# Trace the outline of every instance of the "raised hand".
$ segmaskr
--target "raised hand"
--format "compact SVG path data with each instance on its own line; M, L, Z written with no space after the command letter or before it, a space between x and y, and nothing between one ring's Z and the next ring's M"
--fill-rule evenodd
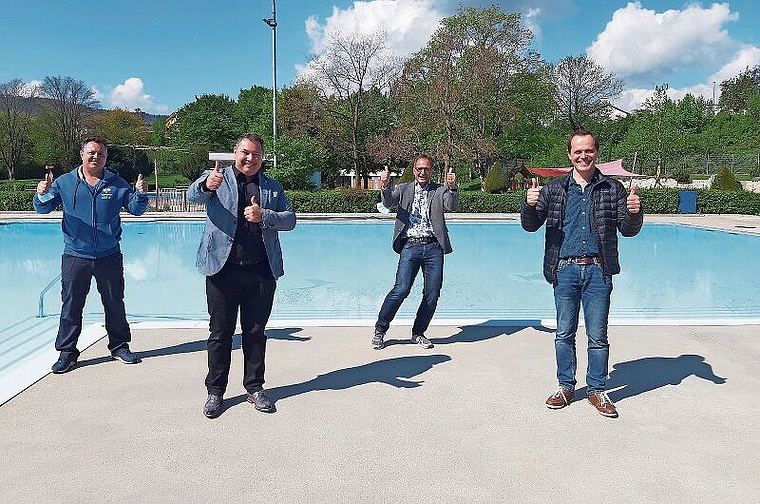
M446 180L448 188L452 190L456 188L456 174L453 168L449 168L449 170L446 176Z
M526 201L528 205L532 206L536 206L538 201L540 192L540 188L538 184L538 178L533 178L531 183L531 187L527 190Z
M222 171L221 172L220 162L216 160L215 167L207 178L205 182L207 189L214 191L218 189L221 185L224 179Z
M389 183L390 179L390 172L388 167L386 166L382 172L380 174L380 178L381 186L383 187L387 187Z
M147 193L148 187L146 182L142 173L141 172L138 176L135 186L136 190L137 190L142 193Z
M626 201L628 210L631 213L639 213L641 209L640 197L636 193L637 187L634 183L631 188L631 191Z
M53 176L52 172L48 171L45 175L43 179L38 184L36 191L38 195L42 195L48 192L53 181Z
M244 216L247 221L254 223L258 223L262 222L263 218L263 211L256 199L254 195L251 199L251 205L244 208Z

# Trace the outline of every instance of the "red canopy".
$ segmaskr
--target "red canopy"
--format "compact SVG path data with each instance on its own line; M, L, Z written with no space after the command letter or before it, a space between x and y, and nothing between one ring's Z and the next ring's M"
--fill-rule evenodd
M628 177L642 177L643 175L630 172L624 169L622 165L622 159L621 159L609 162L597 164L597 168L600 170L602 174L609 176ZM544 177L554 177L561 176L572 170L572 168L527 168L530 172L536 175Z

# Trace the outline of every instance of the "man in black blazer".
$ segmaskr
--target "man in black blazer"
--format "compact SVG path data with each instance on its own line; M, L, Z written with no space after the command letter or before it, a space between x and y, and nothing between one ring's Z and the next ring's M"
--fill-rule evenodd
M452 251L444 215L444 211L457 211L459 204L455 172L446 174L446 187L431 181L433 162L431 156L421 155L416 158L414 164L414 182L403 183L391 189L390 174L387 169L380 175L382 204L388 208L398 204L392 247L400 255L394 287L386 296L379 313L371 346L378 350L383 348L385 334L402 303L409 293L419 270L422 269L424 283L422 300L418 309L412 329L412 342L423 348L432 348L432 344L424 335L434 314L442 285L444 255Z

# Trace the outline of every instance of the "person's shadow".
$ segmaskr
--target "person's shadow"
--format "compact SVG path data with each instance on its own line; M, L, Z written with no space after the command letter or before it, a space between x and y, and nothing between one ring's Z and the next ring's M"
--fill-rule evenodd
M143 359L205 351L207 350L207 339L202 339L145 351L134 352ZM304 330L302 328L294 327L288 328L268 329L264 331L268 339L273 339L285 341L295 341L302 342L310 340L312 336L296 336L295 334ZM80 361L77 365L78 368L92 365L101 364L113 360L108 356L101 356ZM232 350L237 350L241 348L242 342L241 334L233 334Z
M331 371L304 382L267 389L267 394L274 403L301 394L323 390L341 390L371 383L382 383L399 388L415 388L420 386L424 381L411 379L431 369L435 365L451 360L448 355L435 354L420 356L406 356L387 359L372 362L353 367ZM225 409L246 401L247 393L225 400Z
M607 394L614 403L667 385L677 385L690 376L695 376L712 382L716 384L724 384L728 379L716 375L703 356L691 354L686 354L676 357L648 357L614 364L605 388L612 391ZM584 390L578 392L584 398Z
M462 326L459 327L459 332L443 338L430 338L431 343L435 345L442 345L456 343L473 343L487 340L502 336L509 336L529 327L542 332L553 332L553 330L541 326L540 321L536 320L534 321L522 321L514 325L504 325L490 321L482 324ZM386 347L398 344L415 344L409 339L388 339L384 341Z

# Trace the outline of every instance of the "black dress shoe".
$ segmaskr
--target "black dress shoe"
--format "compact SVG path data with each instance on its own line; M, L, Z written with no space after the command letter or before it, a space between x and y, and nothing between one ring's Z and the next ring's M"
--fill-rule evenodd
M269 413L274 412L275 408L273 403L266 394L263 389L247 395L247 402L253 404L256 410Z
M208 418L214 418L218 417L221 412L223 403L223 396L219 395L209 394L208 398L204 406L203 410L203 414Z

